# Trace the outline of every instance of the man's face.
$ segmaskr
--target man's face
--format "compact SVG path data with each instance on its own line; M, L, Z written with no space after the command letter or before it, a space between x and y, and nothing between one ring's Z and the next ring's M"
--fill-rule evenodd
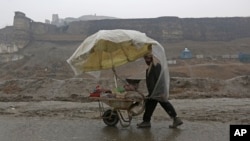
M150 65L152 61L152 57L145 56L144 58L145 62L148 66Z

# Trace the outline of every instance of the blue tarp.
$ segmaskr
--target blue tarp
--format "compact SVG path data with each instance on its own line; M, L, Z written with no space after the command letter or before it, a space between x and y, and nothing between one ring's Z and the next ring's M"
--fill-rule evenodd
M250 62L250 54L243 53L239 53L239 60L242 62Z
M192 58L192 54L191 51L186 48L181 52L180 57L182 59L188 59Z

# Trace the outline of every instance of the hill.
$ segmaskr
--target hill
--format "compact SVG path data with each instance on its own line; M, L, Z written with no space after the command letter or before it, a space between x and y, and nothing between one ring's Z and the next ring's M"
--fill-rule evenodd
M243 39L235 40L227 42L222 41L212 42L201 42L187 41L175 43L162 44L165 48L167 56L169 60L176 60L176 64L169 65L170 72L172 77L186 77L203 78L226 79L230 79L234 77L245 75L250 75L249 70L250 70L249 63L241 63L238 59L222 58L223 55L236 55L240 52L250 53L250 39L248 38ZM66 61L72 54L81 43L82 42L40 42L32 42L26 47L21 50L17 53L11 54L2 54L1 56L2 58L0 62L0 80L4 80L20 78L23 79L27 78L42 77L49 77L57 79L67 79L75 76L74 75L73 72L69 66ZM203 55L203 58L196 58L183 60L179 59L180 52L187 46L192 52L194 56L199 55ZM10 61L15 60L17 61Z
M118 28L139 30L146 33L150 37L158 41L164 46L168 59L176 61L176 64L169 64L170 76L173 78L181 78L170 83L177 83L177 90L172 89L174 94L181 94L181 97L185 96L186 88L192 88L189 93L193 93L197 95L203 95L203 92L197 91L201 85L206 85L211 87L206 88L206 96L210 90L221 96L228 92L228 89L224 89L225 85L234 86L234 85L226 83L228 80L241 77L245 81L237 87L240 91L244 87L249 85L248 77L250 74L250 64L241 62L236 58L223 58L223 56L237 56L239 52L250 53L250 35L249 28L250 18L240 18L236 17L230 18L221 18L181 19L177 17L163 17L152 19L114 19L104 20L78 21L72 22L63 28L59 28L53 25L33 22L22 13L16 13L13 27L7 27L0 30L0 64L0 79L1 91L3 95L13 94L12 91L18 96L18 92L27 92L22 89L22 85L31 81L37 81L42 84L39 80L45 80L47 94L52 89L59 89L63 81L74 78L84 78L89 79L88 75L75 76L66 61L87 36L101 29L114 29ZM188 48L193 53L194 58L185 60L179 59L179 55L184 48ZM88 86L86 87L91 87L97 83L78 82ZM103 79L110 79L112 76L108 72ZM248 97L249 90L247 89L241 94ZM31 89L26 91L32 91L39 86L30 85ZM144 67L136 64L138 71ZM191 87L187 84L191 84L196 87ZM182 86L178 87L178 84L185 84ZM203 57L197 59L197 55ZM232 95L236 95L236 90ZM126 73L123 71L121 75ZM128 73L135 73L130 71ZM223 87L216 87L223 85ZM120 70L126 70L122 68Z

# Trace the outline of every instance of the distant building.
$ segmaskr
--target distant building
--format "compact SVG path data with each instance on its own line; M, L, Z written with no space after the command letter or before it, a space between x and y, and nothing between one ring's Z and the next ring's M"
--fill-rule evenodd
M197 55L196 54L196 58L199 59L203 59L205 57L201 54Z
M250 54L243 53L239 53L239 56L238 57L241 62L246 62L250 63Z
M169 60L166 62L170 65L175 64L177 64L176 61L177 60Z
M224 55L222 55L222 58L225 59L230 59L230 55L228 54Z
M230 55L230 58L232 59L236 59L240 56L237 54L237 55L233 54L235 55Z
M59 23L59 15L58 14L54 14L53 13L52 18L51 24L56 25L60 24Z
M58 14L52 14L52 19L51 23L52 25L56 25L58 27L67 26L67 22L63 19L60 19Z
M45 22L46 24L50 24L51 23L50 20L46 19L45 18Z
M15 13L13 24L14 28L18 30L22 30L29 31L30 29L30 25L32 21L30 18L26 17L26 16L23 12L17 11Z
M192 58L192 54L190 50L187 49L189 48L186 48L181 52L180 57L182 59L191 59Z

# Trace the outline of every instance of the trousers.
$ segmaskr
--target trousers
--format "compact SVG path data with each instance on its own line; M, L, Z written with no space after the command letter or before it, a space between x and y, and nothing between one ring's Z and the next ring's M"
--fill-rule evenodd
M177 116L177 114L173 106L169 101L165 101L163 102L152 99L147 99L145 103L145 111L143 117L143 121L148 122L150 122L151 118L152 115L158 103L160 103L160 104L162 107L171 118L173 118Z

